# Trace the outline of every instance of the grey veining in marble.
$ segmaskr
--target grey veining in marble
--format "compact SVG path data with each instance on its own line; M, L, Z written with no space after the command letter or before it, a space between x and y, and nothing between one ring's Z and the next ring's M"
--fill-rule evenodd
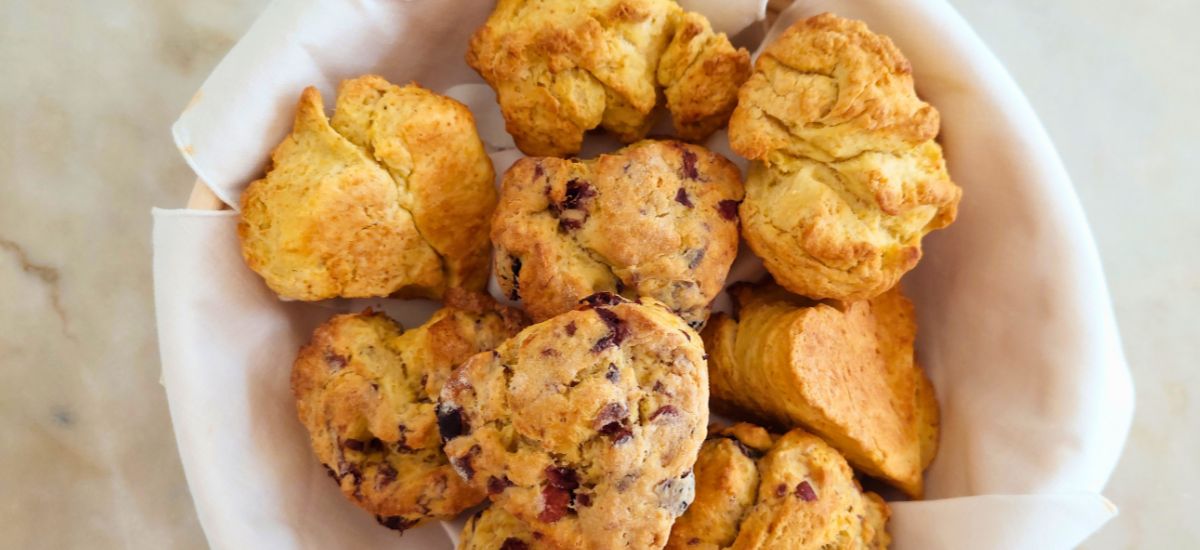
M149 259L150 205L183 205L193 178L171 145L168 126L209 71L266 4L266 0L96 0L85 2L14 0L0 4L0 213L0 434L0 548L201 548L205 546L181 471L158 373ZM1101 249L1137 390L1138 410L1128 448L1106 494L1122 508L1122 515L1084 545L1088 549L1200 548L1200 522L1191 517L1200 500L1200 369L1193 364L1200 353L1200 218L1193 214L1200 195L1194 174L1200 130L1200 75L1194 58L1200 53L1200 2L1173 0L1134 4L1112 0L1016 1L952 0L1014 74L1037 108L1070 169Z

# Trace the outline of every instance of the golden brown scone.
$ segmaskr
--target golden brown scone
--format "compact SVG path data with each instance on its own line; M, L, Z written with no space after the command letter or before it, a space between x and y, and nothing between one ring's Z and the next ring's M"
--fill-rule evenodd
M499 0L488 21L473 34L466 60L495 90L510 133L523 153L538 156L564 156L579 152L585 131L601 126L630 143L644 137L652 122L651 115L663 87L667 88L667 103L682 137L697 141L725 123L736 100L736 90L749 74L749 54L743 49L734 49L724 34L714 34L704 17L683 11L673 0Z
M916 330L912 306L898 287L870 301L853 302L837 307L792 295L775 284L758 286L736 285L730 290L740 309L738 320L716 314L703 333L709 357L710 380L714 407L729 412L742 412L783 427L801 426L822 436L857 468L894 485L916 499L922 496L922 472L936 453L938 409L933 390L921 369L914 363L913 342Z
M406 331L385 315L371 312L339 315L316 329L309 344L302 348L293 368L291 382L301 422L308 430L315 453L348 498L372 514L382 525L402 531L428 518L451 518L484 499L484 493L461 481L442 452L434 402L454 366L479 351L493 348L524 326L523 316L518 311L497 305L490 297L453 288L446 292L446 306L420 327Z
M701 338L662 304L645 297L633 303L612 294L596 294L581 307L525 329L490 353L477 354L455 370L443 388L437 412L442 435L447 439L444 449L457 471L477 489L487 491L492 502L524 522L558 548L586 550L639 550L664 546L672 524L692 500L695 481L691 470L703 441L708 418L708 386Z
M701 327L737 253L737 202L743 196L739 173L730 161L701 147L680 142L647 140L589 161L548 158L524 158L513 165L503 176L501 198L492 222L497 280L505 294L514 300L520 298L534 320L543 320L574 308L580 299L596 292L616 292L631 298L648 296L665 303L694 327Z
M688 510L674 525L666 549L671 550L744 550L759 549L868 550L885 549L891 541L885 527L890 512L885 502L877 495L862 490L845 460L831 446L798 428L777 439L759 427L743 423L712 433L702 448L696 466L696 499Z
M698 13L686 12L678 17L674 36L660 60L657 72L658 83L664 88L667 109L671 114L678 135L685 140L700 141L726 124L737 103L737 91L750 75L749 53L743 49L735 49L724 34L714 33L708 20Z
M854 300L875 297L890 288L921 259L921 238L931 231L948 226L954 220L962 191L950 179L936 137L940 123L937 111L915 95L910 64L887 37L872 33L864 23L824 14L794 24L758 57L753 74L740 89L738 104L729 122L730 147L753 162L746 183L747 195L740 209L745 239L779 283L794 292L815 298Z
M475 130L473 117L464 105L411 84L402 88L370 75L342 82L332 123L326 118L320 93L312 86L302 93L291 134L275 149L267 176L252 183L242 195L238 231L246 264L263 277L269 287L285 299L316 300L336 297L419 296L437 298L452 286L479 291L486 285L489 263L488 220L496 202L493 167Z
M775 439L762 428L744 423L711 433L702 447L694 469L696 477L696 498L688 510L674 525L666 549L671 550L716 550L730 547L737 538L742 520L756 503L761 479L757 462L774 444Z
M513 516L498 506L491 506L474 515L466 524L461 534L457 550L552 550L552 546L543 542L544 536L534 531L529 525Z

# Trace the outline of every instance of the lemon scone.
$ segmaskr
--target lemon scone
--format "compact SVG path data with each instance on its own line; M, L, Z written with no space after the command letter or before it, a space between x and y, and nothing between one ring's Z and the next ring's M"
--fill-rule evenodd
M702 447L695 467L696 497L691 507L674 525L666 549L671 550L741 550L785 548L799 550L881 550L888 546L890 539L885 526L891 511L878 495L862 490L846 461L832 448L817 437L798 429L775 438L759 427L742 423L713 433Z
M937 451L938 407L932 386L914 359L913 345L916 329L912 305L897 287L871 300L832 306L796 296L773 284L754 286L739 284L729 289L739 309L737 321L723 314L715 315L702 334L709 354L709 371L714 408L730 412L741 412L782 427L801 426L821 436L864 473L885 480L916 499L922 495L922 473Z
M484 493L459 479L442 452L435 410L436 398L453 367L475 353L496 346L523 327L523 316L516 310L499 306L489 297L452 288L446 292L446 306L420 327L405 331L384 314L368 312L336 316L315 331L309 344L302 348L293 368L291 382L301 422L308 430L316 456L349 499L372 514L382 525L402 531L428 518L450 518L485 499Z
M418 296L436 298L452 287L482 291L487 280L489 263L488 220L496 202L493 168L475 129L473 115L460 103L411 84L400 88L372 75L341 82L333 121L327 120L319 91L311 87L302 92L291 133L274 151L267 176L250 184L242 196L238 231L245 260L281 298L315 300L340 297Z
M664 303L696 328L707 319L710 303L720 291L738 248L737 205L743 194L739 171L730 161L699 146L679 142L646 140L590 161L552 158L525 158L515 163L504 175L500 200L492 222L496 275L501 289L511 299L520 299L534 320L543 320L574 308L580 299L596 292L614 292L633 298L646 295Z
M602 126L627 143L643 138L653 121L651 114L663 94L680 136L688 140L700 140L726 122L736 102L737 89L750 73L749 54L745 49L735 49L724 34L714 33L708 21L698 14L686 12L672 0L499 0L488 20L472 37L466 60L495 90L509 132L523 153L538 156L563 156L579 152L586 131Z
M746 181L746 199L740 207L744 238L779 283L795 293L819 299L857 300L875 297L890 288L920 260L922 236L954 221L962 191L949 178L940 146L934 141L939 129L939 115L934 108L917 97L908 61L887 37L872 33L864 23L824 14L794 24L764 50L755 63L754 72L739 91L738 104L729 122L730 145L737 153L753 161Z
M489 353L477 354L456 369L443 388L437 411L445 451L458 473L477 490L486 492L494 504L525 523L553 547L589 550L662 548L672 525L692 501L694 482L691 470L704 437L708 416L708 387L704 351L699 335L663 305L646 297L633 302L608 293L592 296L579 308L530 327Z

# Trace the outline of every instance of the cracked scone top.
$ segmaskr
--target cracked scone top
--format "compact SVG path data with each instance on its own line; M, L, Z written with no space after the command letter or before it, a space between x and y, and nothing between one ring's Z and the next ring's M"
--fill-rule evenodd
M483 492L467 485L454 472L442 451L435 411L436 398L453 367L475 353L495 347L523 326L521 313L498 305L489 297L452 288L446 294L447 305L422 326L403 332L401 327L380 312L338 315L317 329L294 363L291 380L300 419L309 432L314 452L347 497L372 514L384 525L401 531L428 518L448 519L485 499Z
M501 196L492 223L496 276L502 291L511 299L520 299L534 320L543 320L573 308L580 299L596 292L615 292L629 297L648 296L664 303L696 328L707 319L710 303L720 291L738 247L737 203L743 195L739 172L730 161L701 147L680 142L647 140L592 160L525 158L515 163L503 176Z
M708 388L704 352L697 334L661 304L645 297L634 303L608 293L592 296L579 308L530 327L491 352L476 355L456 369L442 391L438 409L439 425L446 440L444 449L459 473L476 489L487 492L492 501L558 547L584 549L629 549L662 548L673 522L691 502L694 480L690 470L703 439L708 418Z
M713 409L750 416L781 426L802 426L824 438L858 469L894 485L916 499L923 493L923 472L936 454L938 431L938 406L933 387L915 360L913 345L917 333L913 306L897 287L869 301L830 305L795 296L775 284L753 285L739 284L729 288L738 312L737 321L724 314L715 315L702 334L708 353Z
M651 113L663 95L680 137L696 142L725 124L736 102L738 86L749 76L749 53L743 49L735 49L724 34L716 34L702 15L683 11L673 0L499 0L487 22L472 36L466 61L495 89L509 132L523 153L540 156L563 156L579 152L585 131L602 126L627 143L644 137L652 122Z
M692 505L673 527L667 550L750 550L754 549L835 550L881 550L888 546L890 539L885 527L890 512L886 503L876 494L862 491L845 459L819 438L797 429L779 437L773 437L760 427L742 423L713 433L702 447L695 467L696 497Z
M730 120L729 137L732 150L753 161L746 181L746 199L740 207L744 238L778 282L789 290L809 297L851 300L870 298L890 289L921 257L921 238L931 231L948 226L954 220L962 190L950 180L936 137L940 125L937 111L916 96L909 63L888 38L871 32L864 23L824 14L794 24L756 59L754 73L739 91L739 103Z
M450 287L483 290L489 271L487 223L496 201L493 167L477 134L472 116L464 105L411 84L400 88L376 76L365 76L341 82L333 121L327 120L319 91L310 87L302 93L291 134L272 152L272 165L265 178L253 182L242 195L238 231L246 264L262 276L269 287L285 299L315 300L339 297L411 296L438 298Z

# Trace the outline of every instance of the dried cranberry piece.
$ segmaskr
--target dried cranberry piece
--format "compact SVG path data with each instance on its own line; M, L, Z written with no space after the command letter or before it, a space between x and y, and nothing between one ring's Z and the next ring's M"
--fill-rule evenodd
M547 485L542 489L543 503L543 508L538 517L539 521L546 523L552 523L557 521L566 515L570 504L570 496L569 492L555 487L551 485Z
M785 496L788 492L788 488L786 484L779 484L776 488L775 493L777 497L781 497Z
M613 422L618 422L627 418L628 412L625 406L619 403L610 403L601 408L597 415L595 423L598 426L603 426Z
M570 321L565 327L566 332L568 336L573 336L577 329L576 323L574 321Z
M517 256L510 256L510 261L512 277L512 289L509 295L510 300L516 300L520 299L519 282L519 276L522 266L522 261Z
M469 424L461 408L440 404L437 410L437 418L439 430L442 438L443 443L470 432Z
M544 471L548 484L554 487L568 491L572 491L579 486L577 475L573 469L566 467L549 466Z
M693 208L694 205L691 201L685 188L680 187L677 192L674 199L677 202L688 208Z
M795 492L796 496L807 502L811 502L817 500L817 496L811 485L807 481L803 481L797 485Z
M408 519L402 516L388 516L388 517L376 515L375 518L378 523L385 527L402 532L410 528L418 523L418 520L414 519Z
M602 427L599 432L613 440L613 444L621 444L629 441L632 437L632 432L631 428L620 422L613 422Z
M592 504L591 496L587 493L581 493L576 495L576 501L579 506L586 507L590 507Z
M608 368L606 372L605 377L609 382L615 383L619 382L620 378L620 373L618 369L615 364L609 362Z
M513 484L505 475L500 478L492 476L488 478L487 487L488 495L497 495L505 491L509 487L513 486Z
M600 316L601 320L610 328L609 333L599 339L594 345L592 349L593 352L599 352L609 347L619 346L630 334L629 328L623 320L610 310L604 309L595 309L596 313Z
M639 473L630 473L621 478L616 484L617 492L624 492L630 488L638 479Z
M396 479L398 472L389 462L384 462L377 468L376 483L377 486L386 485L391 483Z
M534 179L540 179L544 174L544 169L541 161L540 160L535 163L534 170Z
M472 456L469 454L461 457L451 458L450 462L457 473L464 479L468 481L472 480L475 472L472 463ZM478 449L478 447L473 447L472 450Z
M664 405L658 409L649 416L649 420L653 422L654 421L661 416L679 416L680 414L679 410L675 407L671 405Z
M341 464L340 467L342 473L342 477L349 476L352 478L352 484L356 486L360 485L362 481L362 474L356 465L348 464Z
M625 406L619 403L610 403L601 409L597 416L595 423L600 426L599 433L608 437L616 444L620 444L628 441L632 436L632 432L630 428L626 423L628 412Z
M685 257L689 260L687 265L689 269L693 269L697 267L704 258L706 253L704 248L690 250L685 253Z
M329 367L330 371L335 372L339 371L348 364L348 358L330 350L326 350L323 355L323 359Z
M630 301L618 294L608 292L598 292L579 300L588 307L594 308L603 307L609 307Z
M564 199L559 205L563 210L580 209L585 201L595 196L596 192L587 182L576 179L572 179L567 182Z
M456 472L468 482L473 478L475 472L473 468L472 459L481 453L481 447L478 445L473 445L464 456L450 458L450 461Z
M559 219L559 228L565 232L580 229L584 221L586 221L587 217L586 212L584 215L577 217L574 216L570 217L564 217Z
M579 487L579 483L576 472L570 468L550 466L545 469L547 482L542 491L544 506L538 517L539 520L548 523L553 523L565 516L574 499L573 491Z
M721 200L716 207L721 217L727 220L732 221L737 219L739 201L733 200Z
M529 548L526 542L525 542L513 537L505 539L499 550L528 550Z
M697 155L688 148L682 148L682 168L684 176L695 181L699 176L698 171L696 167Z

